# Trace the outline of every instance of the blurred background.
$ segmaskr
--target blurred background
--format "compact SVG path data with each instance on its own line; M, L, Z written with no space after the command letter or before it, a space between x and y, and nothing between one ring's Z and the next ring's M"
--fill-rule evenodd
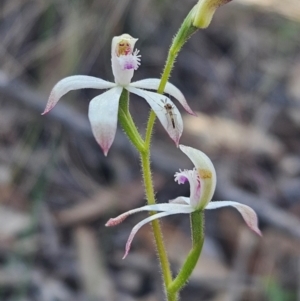
M160 274L149 225L145 226L136 236L129 256L122 260L125 244L132 226L147 215L143 213L128 218L123 224L113 228L105 228L105 223L109 218L145 203L138 156L119 127L115 141L106 159L94 140L87 117L88 102L100 91L82 90L68 93L50 114L41 116L51 89L58 80L68 75L83 74L113 80L110 63L110 46L112 37L126 32L139 39L136 46L142 53L142 65L135 74L134 80L160 76L171 40L182 21L196 1L164 0L65 0L0 0L0 301L163 301ZM206 239L202 255L190 281L181 294L184 301L300 301L300 295L300 6L299 0L235 0L218 10L209 28L196 33L184 47L178 59L170 81L181 89L198 118L184 115L185 127L181 142L206 152L215 164L218 180L214 200L233 200L252 206L258 214L263 235L262 239L249 232L239 214L233 208L206 212ZM158 122L153 140L152 159L158 202L165 202L180 195L189 195L189 185L176 185L173 176L178 169L191 168L191 163L174 145ZM176 272L190 249L189 218L179 215L163 219L162 224L172 268ZM149 110L145 100L131 96L131 109L134 119L143 133Z

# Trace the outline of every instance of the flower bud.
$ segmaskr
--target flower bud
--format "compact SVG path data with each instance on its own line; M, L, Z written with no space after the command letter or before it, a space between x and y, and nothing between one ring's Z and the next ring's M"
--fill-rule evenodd
M194 14L193 26L197 27L198 28L204 28L208 27L216 10L219 6L223 5L231 1L232 0L199 0L195 7L194 8Z

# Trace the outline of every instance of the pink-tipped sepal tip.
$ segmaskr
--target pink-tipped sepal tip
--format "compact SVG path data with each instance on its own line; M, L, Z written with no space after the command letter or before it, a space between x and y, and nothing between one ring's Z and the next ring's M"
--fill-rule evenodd
M128 216L128 214L126 213L120 215L115 218L110 218L105 225L107 227L115 226L123 222Z
M46 114L52 110L53 106L49 107L46 107L43 113L41 113L41 115L45 115Z
M126 244L125 251L124 255L122 259L125 259L127 256L130 250L132 241L137 231L138 230L133 229L130 234Z

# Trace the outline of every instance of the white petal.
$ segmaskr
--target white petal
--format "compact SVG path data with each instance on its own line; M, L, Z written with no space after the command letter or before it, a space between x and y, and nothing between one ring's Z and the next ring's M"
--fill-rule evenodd
M110 148L115 136L117 125L117 121L119 101L122 91L122 87L115 87L91 100L89 107L89 112L88 114L92 129L94 135L96 140L99 144L103 150L104 154L107 155L109 148Z
M178 100L187 112L192 115L196 115L189 106L184 96L180 90L175 86L171 83L167 82L164 92L165 93L169 94ZM151 79L146 79L131 83L130 86L132 86L137 88L141 88L153 90L157 90L159 86L160 82L160 79L150 78Z
M163 212L155 214L143 220L136 225L134 227L131 232L127 241L125 249L125 253L123 257L124 260L128 254L130 250L131 244L134 237L140 228L147 223L148 223L154 220L165 216L181 213L188 213L186 212L172 212L168 211L170 212Z
M161 203L163 204L158 204L148 205L138 208L130 210L120 215L115 218L111 218L106 224L106 226L115 226L122 222L129 216L136 213L144 211L156 211L173 212L174 214L179 213L189 213L195 210L188 205L186 204L179 204Z
M194 208L200 209L204 209L211 200L215 190L216 184L216 172L214 167L211 161L208 156L199 150L186 146L180 145L180 149L186 154L193 163L198 172L200 179L201 188L200 194L200 198L197 204L191 203L192 206L197 206Z
M246 205L237 202L229 201L214 201L216 202L211 202L207 205L205 209L215 209L228 206L232 206L236 208L239 211L243 218L246 223L250 229L259 235L262 236L261 232L258 227L258 219L256 214L254 210L250 207Z
M54 87L51 92L45 109L42 115L48 113L57 103L61 97L70 91L73 90L88 88L101 89L107 89L116 86L116 84L95 77L80 75L73 76L67 77L59 81Z
M125 86L129 85L133 76L135 68L130 69L126 69L122 63L119 59L121 55L127 55L132 56L131 59L139 60L137 56L133 51L137 39L132 37L128 34L123 34L119 36L115 36L112 40L111 57L112 66L112 70L115 80L118 85ZM120 43L125 45L124 48L120 47Z
M169 98L160 94L140 89L133 87L129 86L125 88L132 93L136 94L140 96L146 100L156 114L162 125L168 133L171 138L176 144L178 147L179 140L182 134L183 130L183 123L181 115L177 108ZM170 113L164 108L165 104L170 104L172 108Z

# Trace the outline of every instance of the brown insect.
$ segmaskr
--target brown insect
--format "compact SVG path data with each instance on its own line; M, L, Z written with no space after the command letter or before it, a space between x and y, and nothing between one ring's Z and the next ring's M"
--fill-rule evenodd
M166 115L167 113L171 121L173 129L177 128L176 127L176 114L174 112L174 105L173 105L169 103L167 103L167 99L162 100L164 99L161 100L164 106L165 111L166 109Z

